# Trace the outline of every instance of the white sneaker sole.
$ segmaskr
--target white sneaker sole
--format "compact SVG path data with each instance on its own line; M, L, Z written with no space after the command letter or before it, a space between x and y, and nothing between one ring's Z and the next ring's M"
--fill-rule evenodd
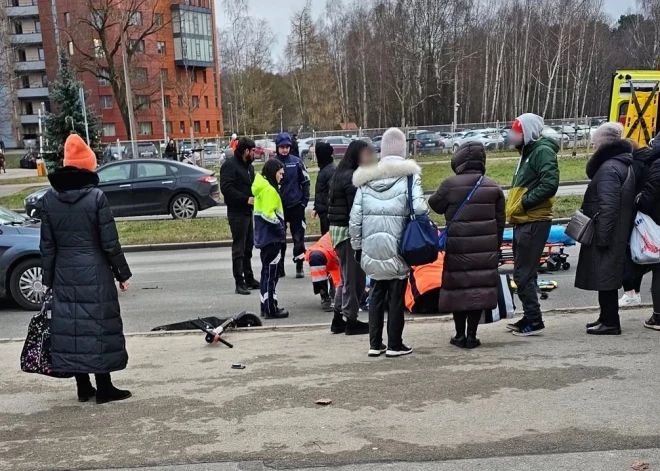
M636 300L634 301L626 301L628 302L619 303L619 307L624 307L637 306L642 304L641 300Z
M546 329L541 329L539 330L526 333L513 331L514 332L512 332L514 336L525 337L533 336L537 336L541 335L544 331Z
M656 325L653 326L645 323L644 326L646 328L651 330L660 331L660 326Z
M394 358L395 357L405 356L411 354L413 351L412 347L410 350L402 351L395 351L387 350L386 355L386 357Z

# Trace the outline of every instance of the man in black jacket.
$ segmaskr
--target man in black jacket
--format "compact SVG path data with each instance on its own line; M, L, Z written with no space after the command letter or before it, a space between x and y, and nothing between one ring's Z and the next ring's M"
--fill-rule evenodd
M228 220L232 236L232 265L236 286L235 293L243 295L249 295L251 289L260 289L260 283L255 280L251 264L252 253L254 241L253 211L254 201L251 188L255 177L254 168L252 164L255 159L254 151L256 146L252 140L247 138L240 138L234 155L223 164L220 173L220 186L227 209Z
M328 217L328 208L330 181L334 174L335 170L333 155L334 149L330 144L321 142L316 145L315 151L319 168L320 168L315 187L315 191L314 208L312 212L312 218L318 217L320 221L321 234L324 235L329 231L330 223Z

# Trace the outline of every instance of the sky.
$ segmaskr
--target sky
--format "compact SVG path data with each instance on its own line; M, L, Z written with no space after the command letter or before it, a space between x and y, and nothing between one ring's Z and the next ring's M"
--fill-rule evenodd
M277 43L274 46L273 57L280 57L285 46L288 34L289 20L291 13L300 9L304 4L306 0L248 0L250 7L250 16L268 21L271 28L275 35ZM614 18L618 18L620 15L625 13L635 5L635 0L604 0L605 6L605 11ZM326 4L326 0L312 0L312 6L315 17L321 14ZM224 13L222 7L222 0L214 0L216 4L216 19L219 26L222 27Z

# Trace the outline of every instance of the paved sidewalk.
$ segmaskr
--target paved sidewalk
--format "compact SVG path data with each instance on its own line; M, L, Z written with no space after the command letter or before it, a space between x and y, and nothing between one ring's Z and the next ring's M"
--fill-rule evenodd
M116 385L131 388L135 397L125 402L101 406L76 403L74 380L55 380L24 374L17 370L21 342L0 342L0 470L100 469L232 461L250 464L181 468L203 470L263 469L262 462L269 467L298 467L358 465L345 470L502 469L571 469L551 463L583 463L575 469L629 469L632 459L657 460L660 440L660 407L657 397L659 333L641 328L647 312L629 311L624 314L623 336L602 338L585 336L584 325L592 316L578 313L549 317L544 337L520 339L505 332L502 323L483 327L480 332L484 347L474 351L460 351L448 345L452 323L408 323L405 339L416 347L413 355L400 359L366 358L367 338L329 335L327 329L238 332L227 335L235 349L205 345L203 335L129 336L130 368L115 375ZM422 462L471 459L437 468L424 465L390 467L382 462ZM333 404L326 407L314 405L318 398L332 398ZM230 370L231 363L245 363L246 370ZM534 455L554 454L546 461ZM532 454L520 462L514 457Z

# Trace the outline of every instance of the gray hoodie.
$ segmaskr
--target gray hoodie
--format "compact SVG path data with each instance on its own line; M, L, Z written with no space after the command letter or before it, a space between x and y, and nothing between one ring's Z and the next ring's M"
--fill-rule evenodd
M539 139L544 128L544 120L542 117L532 113L527 113L518 117L517 120L521 123L523 130L524 145L526 145L533 141Z

